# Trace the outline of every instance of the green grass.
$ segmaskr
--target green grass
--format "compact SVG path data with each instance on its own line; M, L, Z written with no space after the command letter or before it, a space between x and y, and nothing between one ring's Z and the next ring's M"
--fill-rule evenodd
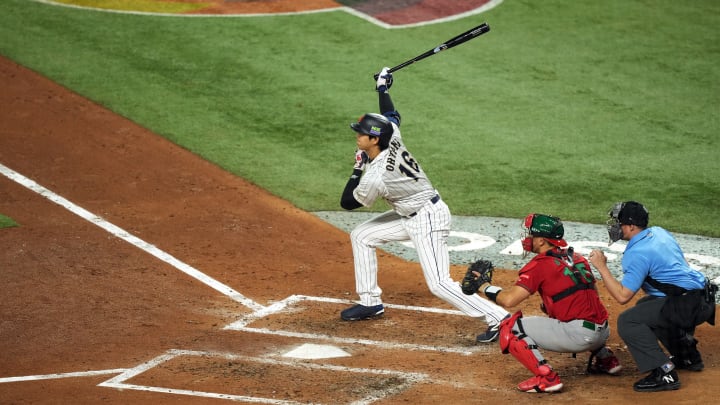
M5 228L13 227L18 226L16 222L10 218L4 215L0 214L0 229Z
M486 13L456 21L415 28L386 30L342 12L255 18L191 18L130 15L62 8L18 0L4 0L0 5L0 53L35 70L307 210L339 210L339 198L353 162L354 137L347 125L365 112L378 110L372 75L384 65L393 66L431 48L447 38L487 20L491 33L396 72L391 94L403 118L403 137L455 214L520 218L529 212L546 212L570 221L601 223L614 201L633 199L647 204L652 223L679 232L719 237L720 164L718 160L720 125L720 2L703 0L683 3L671 0L543 1L508 0Z

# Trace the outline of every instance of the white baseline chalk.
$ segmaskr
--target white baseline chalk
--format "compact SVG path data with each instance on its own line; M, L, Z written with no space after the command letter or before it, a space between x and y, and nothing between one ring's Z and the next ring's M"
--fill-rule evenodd
M123 240L161 260L223 294L255 311L261 311L265 307L256 303L230 287L214 279L149 243L134 236L113 224L73 203L15 171L5 166L0 163L0 173L19 184L31 190L101 228L113 235Z

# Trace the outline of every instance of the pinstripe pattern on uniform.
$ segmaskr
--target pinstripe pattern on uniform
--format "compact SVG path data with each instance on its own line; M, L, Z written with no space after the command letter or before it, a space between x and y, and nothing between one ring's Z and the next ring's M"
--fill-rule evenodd
M393 124L395 131L390 141L390 146L369 162L361 179L353 194L356 200L366 206L371 206L377 199L382 197L392 205L394 210L403 217L416 212L429 200L435 195L436 191L419 164L409 152L403 143L398 127Z
M393 241L403 241L408 239L407 233L401 222L401 217L393 211L388 211L359 225L351 233L351 237L354 259L356 290L359 295L361 304L367 306L378 305L382 303L381 296L382 291L377 282L377 262L376 249L378 245Z
M460 285L449 276L449 257L447 239L450 230L451 214L446 204L441 200L434 204L428 200L417 215L411 218L405 218L392 211L388 211L357 226L351 233L355 268L356 290L359 295L361 304L368 306L378 305L382 303L381 295L382 291L377 282L377 262L376 249L379 245L390 242L412 240L417 250L422 270L431 293L454 306L467 315L473 317L485 317L487 324L498 324L508 313L505 309L477 295L468 296L462 293Z
M429 289L433 294L456 307L464 313L473 317L485 317L489 324L499 323L508 313L505 309L477 295L465 295L457 282L450 277L449 270L449 255L447 243L451 222L450 210L442 200L436 204L427 204L416 217L408 219L404 222L410 237L417 248L419 258Z
M376 251L377 246L390 242L411 240L417 250L424 277L431 292L439 298L451 304L467 315L479 318L484 317L488 325L497 325L508 313L505 309L477 295L468 296L463 294L459 284L450 277L447 240L450 231L451 215L449 208L441 199L419 164L403 144L399 129L393 122L394 131L387 148L379 153L366 166L360 181L353 191L353 198L364 206L371 206L379 197L385 200L394 208L357 226L351 233L351 238L354 260L356 288L361 304L368 307L382 304L382 291L378 284L378 265Z

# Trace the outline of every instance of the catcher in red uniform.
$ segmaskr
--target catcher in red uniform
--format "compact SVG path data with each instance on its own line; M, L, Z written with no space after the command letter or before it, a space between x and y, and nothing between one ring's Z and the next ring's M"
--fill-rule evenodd
M595 280L588 262L584 257L574 252L563 239L564 227L559 218L542 214L530 214L523 221L525 236L522 242L524 251L537 254L519 272L519 277L513 286L505 289L492 285L492 265L478 266L479 261L471 265L462 284L464 293L473 294L480 290L491 300L506 308L515 307L537 291L542 300L542 309L548 316L524 316L518 311L501 322L498 330L500 348L504 354L509 353L533 373L533 377L519 384L517 389L527 392L555 392L561 390L563 385L557 373L544 358L539 349L568 353L577 353L589 351L588 372L595 373L617 374L622 368L618 360L606 345L609 335L608 314L596 291Z

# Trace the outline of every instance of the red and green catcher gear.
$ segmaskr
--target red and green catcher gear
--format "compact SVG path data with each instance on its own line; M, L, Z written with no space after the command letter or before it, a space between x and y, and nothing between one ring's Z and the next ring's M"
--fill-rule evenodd
M536 376L544 376L548 375L552 372L552 368L547 364L534 343L528 344L529 337L525 334L521 321L522 317L522 312L518 311L510 317L502 321L499 327L499 345L503 354L509 353Z

